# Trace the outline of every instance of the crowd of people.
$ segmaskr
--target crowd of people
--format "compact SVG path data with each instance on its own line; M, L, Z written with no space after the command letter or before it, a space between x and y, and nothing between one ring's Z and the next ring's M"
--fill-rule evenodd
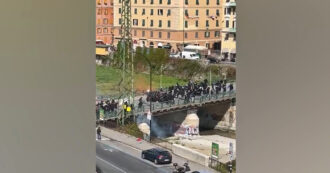
M168 87L167 89L162 89L155 91L147 92L146 97L146 102L156 102L163 103L174 104L175 99L181 99L185 101L185 102L194 101L196 96L205 96L224 93L235 90L233 83L229 83L225 80L220 80L215 82L210 85L207 79L203 80L205 81L199 82L194 82L190 81L185 85L180 85L177 83L176 85ZM118 101L108 99L106 100L101 100L96 103L96 111L97 117L98 119L102 111L105 116L106 115L115 111L118 109ZM124 101L122 105L125 112L129 112L134 109L134 105L128 105L127 101ZM140 109L142 108L144 104L143 97L139 97L137 108Z
M157 91L148 92L147 95L147 101L165 103L163 102L167 102L169 103L174 102L174 99L177 98L182 99L186 101L192 100L197 96L218 94L222 93L226 93L228 91L233 91L234 89L233 83L228 84L226 80L220 80L211 84L211 87L209 84L207 79L199 83L190 81L189 81L187 85L182 86L177 83L175 86L171 86L166 90L161 89Z

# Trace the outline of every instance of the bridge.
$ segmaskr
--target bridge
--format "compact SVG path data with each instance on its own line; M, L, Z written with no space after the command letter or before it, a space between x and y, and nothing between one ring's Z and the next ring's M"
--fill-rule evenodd
M194 97L189 100L185 100L184 98L176 98L172 101L166 102L144 102L142 107L139 108L138 103L138 99L141 97L145 100L145 96L142 96L135 97L134 101L134 105L132 110L131 112L127 112L126 117L127 118L134 115L146 115L149 111L151 112L153 116L157 116L164 115L164 113L168 113L185 110L201 108L202 107L209 104L213 104L221 102L230 100L234 100L236 98L236 94L235 91L229 91L227 92L223 92L216 94L211 94L199 96ZM104 112L104 117L101 117L102 120L116 119L119 118L118 110L113 110L115 111ZM104 96L100 96L96 99L99 100L97 101L110 99L110 97ZM150 103L151 105L151 111L150 108Z

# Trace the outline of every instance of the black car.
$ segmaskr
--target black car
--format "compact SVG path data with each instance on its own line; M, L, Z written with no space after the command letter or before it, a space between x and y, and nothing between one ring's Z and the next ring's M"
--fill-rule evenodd
M143 158L141 159L146 159L152 161L156 164L165 163L171 163L172 161L172 155L167 151L163 149L159 148L153 148L151 149L142 151L141 157Z

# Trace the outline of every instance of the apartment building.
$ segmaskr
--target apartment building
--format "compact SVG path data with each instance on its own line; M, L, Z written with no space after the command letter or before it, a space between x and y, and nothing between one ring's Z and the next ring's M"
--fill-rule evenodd
M102 40L104 43L109 44L113 44L113 33L112 29L113 25L113 0L96 0L96 40Z
M221 34L220 30L222 25L221 22L221 10L220 6L222 0L140 0L131 0L132 26L132 33L133 43L137 46L156 47L166 45L170 45L174 51L181 49L183 44L190 44L204 46L211 49L221 49ZM116 45L120 39L121 13L122 12L121 5L121 0L114 0L114 44Z
M232 59L236 59L236 0L222 0L222 7L221 9L223 14L222 16L222 20L221 41L222 45L221 48L221 52L222 58L224 58L228 60Z

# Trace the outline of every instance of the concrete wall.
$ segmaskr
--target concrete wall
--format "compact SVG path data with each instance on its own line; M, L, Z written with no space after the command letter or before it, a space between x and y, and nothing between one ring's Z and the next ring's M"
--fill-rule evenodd
M182 146L177 144L173 144L172 148L172 152L177 155L187 159L198 163L203 165L208 166L209 161L209 157L208 156L197 152L191 149Z
M222 128L236 130L236 108L235 106L231 106L231 101L224 101L219 103L211 105L208 105L198 110L198 115L200 119L200 128L203 129L224 129Z

